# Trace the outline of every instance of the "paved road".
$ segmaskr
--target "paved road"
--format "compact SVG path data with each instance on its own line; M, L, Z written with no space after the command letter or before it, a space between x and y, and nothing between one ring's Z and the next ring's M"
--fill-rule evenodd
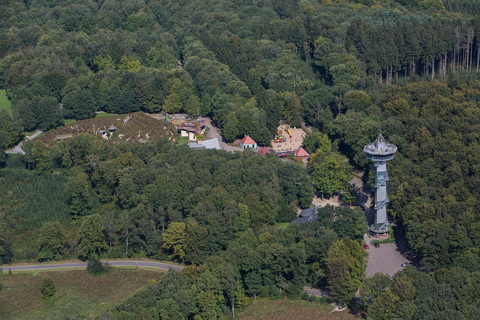
M73 268L86 267L88 263L63 263L59 264L45 264L35 265L13 266L1 266L4 272L10 270L13 271L24 271L41 270L58 269ZM164 263L157 262L143 261L107 261L112 266L136 266L137 262L139 267L143 267L156 268L166 270L171 269L178 270L182 270L185 268L182 266L172 265Z
M23 142L20 142L19 144L12 149L11 149L5 152L8 154L25 154L25 153L22 149ZM33 136L27 137L28 140L32 140L33 139L39 135L44 131L41 130L39 130L32 135Z
M304 288L302 289L310 295L314 294L312 295L319 297L325 296L323 297L327 297L330 295L326 292L318 289L308 287L304 286L306 287L302 287Z
M222 149L233 153L234 152L241 152L243 151L241 147L237 147L231 146L224 142L223 138L218 131L216 127L211 124L211 119L207 117L203 118L198 118L200 119L204 119L206 120L205 124L206 128L209 128L209 133L212 137L213 139L216 138L218 139L220 146Z

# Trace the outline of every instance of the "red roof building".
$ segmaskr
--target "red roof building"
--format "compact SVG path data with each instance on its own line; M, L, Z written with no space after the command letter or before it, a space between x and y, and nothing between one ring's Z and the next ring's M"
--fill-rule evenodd
M294 156L294 157L303 158L307 158L309 157L309 153L305 151L301 146L299 149L298 149L293 152Z
M257 154L264 156L268 153L272 153L268 148L264 146L265 147L263 147L257 151Z
M256 149L257 147L257 143L248 135L247 135L241 140L240 141L240 146L243 148L241 149L251 148Z

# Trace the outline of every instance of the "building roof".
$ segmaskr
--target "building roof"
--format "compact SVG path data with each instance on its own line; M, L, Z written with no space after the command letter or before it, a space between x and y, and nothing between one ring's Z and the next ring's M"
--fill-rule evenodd
M380 155L378 156L394 154L397 150L397 147L391 143L387 142L381 133L380 133L374 143L366 145L364 148L364 152L374 155Z
M221 150L220 144L219 143L218 138L213 138L215 139L211 139L200 142L201 144L202 145L206 147L206 149L212 149Z
M297 157L309 157L309 153L305 151L301 146L300 148L294 151L294 156Z
M318 207L316 205L315 207L306 209L301 211L299 214L299 217L296 219L291 221L290 224L296 223L301 224L308 221L310 222L314 222L317 218Z
M259 151L258 149L257 154L264 156L265 155L268 153L273 153L268 149L270 148L268 148L264 146L265 147L262 147Z
M217 138L214 139L213 139L202 141L196 141L188 144L189 147L195 149L212 149L221 150L221 148L219 142Z
M112 125L112 126L109 127L109 131L114 131L118 129L116 127Z
M242 141L240 141L242 145L255 144L257 143L248 135L247 135L242 139L240 140Z
M193 143L188 143L188 146L193 149L205 149L207 148L203 145L197 142L191 142Z
M201 132L204 128L206 121L207 120L203 119L201 120L197 120L180 124L178 128L181 130L193 132L197 133Z

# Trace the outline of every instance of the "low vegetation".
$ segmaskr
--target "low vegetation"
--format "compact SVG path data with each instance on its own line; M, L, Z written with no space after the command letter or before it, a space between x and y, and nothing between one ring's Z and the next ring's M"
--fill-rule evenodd
M243 311L238 314L238 319L245 320L252 320L256 319L269 320L281 320L300 319L305 320L324 319L326 320L341 319L345 320L350 319L358 319L362 316L350 314L348 309L338 312L332 312L335 307L328 303L312 302L293 300L281 299L283 300L258 300L252 303Z
M157 119L150 117L142 112L118 115L103 113L99 113L95 118L70 122L53 130L48 131L37 139L48 145L52 145L57 139L63 139L72 135L77 135L82 133L86 133L105 138L110 143L117 143L120 141L134 141L144 143L148 141L157 141L163 138L173 142L177 142L176 132L175 128ZM109 129L112 125L118 129L111 135ZM102 135L101 131L106 133Z
M0 110L5 110L9 112L10 113L12 113L12 108L10 100L7 98L5 90L0 90Z
M125 268L114 268L108 273L101 276L90 275L84 270L55 271L24 273L14 273L10 276L5 272L0 275L0 280L3 284L3 288L0 292L0 319L63 319L74 315L79 317L92 318L102 314L140 289L147 286L150 282L159 280L163 273L149 270ZM42 294L42 280L48 278L52 280L54 287L54 296L45 301ZM47 293L51 296L52 290L50 285Z

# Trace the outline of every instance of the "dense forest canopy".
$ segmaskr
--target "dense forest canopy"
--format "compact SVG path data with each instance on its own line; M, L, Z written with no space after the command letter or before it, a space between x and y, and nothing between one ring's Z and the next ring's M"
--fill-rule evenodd
M146 304L155 306L157 298L175 294L154 307L142 307L165 318L208 316L240 303L241 292L251 296L297 295L305 283L329 289L339 301L350 299L364 276L362 249L358 244L366 227L361 212L344 208L327 208L317 223L279 230L274 224L292 220L296 207L309 207L314 189L332 195L346 184L327 186L324 169L343 162L342 153L356 169L371 173L371 165L361 150L377 136L380 125L387 139L399 147L395 158L389 165L389 213L399 224L411 248L432 275L415 274L410 269L388 281L380 278L361 287L379 308L368 315L374 318L473 318L461 300L478 309L478 299L469 290L476 287L480 263L479 169L480 161L480 37L479 0L321 0L232 0L189 1L185 0L25 1L3 0L0 12L0 88L6 90L14 112L0 111L0 167L0 190L0 254L3 262L26 259L47 260L92 255L114 257L145 256L196 264L186 275L168 275L182 290L152 287L142 294ZM221 152L199 152L165 142L141 146L126 144L109 146L85 134L49 147L37 142L25 143L26 156L7 158L3 151L23 140L26 131L54 129L68 119L88 119L98 111L125 113L140 111L210 116L228 143L248 133L261 145L269 145L281 118L292 126L311 125L315 131L304 146L311 155L308 171L298 164L268 156L263 158L249 152L237 156ZM115 310L120 317L139 311L127 302ZM343 181L351 169L344 162L334 180ZM62 226L56 242L45 236L56 226ZM40 241L27 236L32 229L43 232ZM98 241L86 241L99 233L106 236ZM460 282L456 286L447 278L449 274ZM443 292L440 304L436 293ZM28 195L32 201L21 202Z

